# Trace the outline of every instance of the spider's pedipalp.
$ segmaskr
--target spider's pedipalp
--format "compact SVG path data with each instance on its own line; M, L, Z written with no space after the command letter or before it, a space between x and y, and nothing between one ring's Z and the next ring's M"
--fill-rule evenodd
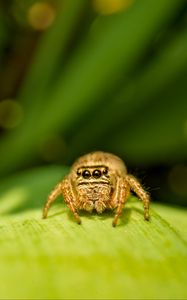
M62 193L64 197L64 199L69 208L73 214L78 224L81 224L81 220L76 210L75 204L77 201L77 195L75 195L75 194L72 187L71 180L68 176L63 180L62 185Z

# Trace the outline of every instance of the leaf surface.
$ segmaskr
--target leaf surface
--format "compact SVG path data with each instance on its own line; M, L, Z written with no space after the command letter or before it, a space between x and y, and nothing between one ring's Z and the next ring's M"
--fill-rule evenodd
M145 222L143 218L143 206L135 197L130 197L118 226L113 229L112 224L113 213L105 213L101 215L91 214L81 214L82 225L77 225L69 210L62 202L60 197L50 210L48 219L41 220L42 207L51 188L68 172L67 168L54 167L37 169L3 181L0 186L0 210L1 214L0 227L0 297L4 299L16 298L21 299L47 299L105 299L136 299L184 299L187 295L186 282L187 246L187 229L186 211L179 209L171 208L157 204L152 204L151 215L151 222Z

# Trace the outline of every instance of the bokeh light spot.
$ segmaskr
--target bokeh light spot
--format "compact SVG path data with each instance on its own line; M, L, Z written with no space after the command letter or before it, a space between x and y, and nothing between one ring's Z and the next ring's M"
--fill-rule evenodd
M93 7L96 12L102 15L108 15L116 13L129 7L133 2L133 0L93 0Z
M55 9L50 3L44 2L35 2L30 8L28 12L28 21L31 27L35 30L41 31L46 29L52 25L55 19L56 13Z
M185 165L177 165L173 167L170 172L168 178L169 185L172 191L181 196L187 196L187 166Z
M17 126L22 121L23 117L23 109L21 105L17 102L10 99L7 99L0 102L0 126L5 129L11 129Z

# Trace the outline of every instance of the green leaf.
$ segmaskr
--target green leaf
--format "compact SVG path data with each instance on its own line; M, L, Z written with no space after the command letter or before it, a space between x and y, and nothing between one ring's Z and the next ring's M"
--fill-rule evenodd
M187 226L186 213L180 209L170 208L156 204L152 204L150 223L143 220L143 205L135 198L131 197L124 211L118 226L114 229L111 225L113 213L105 213L101 215L91 214L81 214L82 225L77 224L66 206L61 203L61 197L51 209L47 220L41 220L42 208L50 189L68 172L67 168L54 167L43 168L23 173L18 176L2 181L0 185L0 210L1 214L0 225L0 298L5 299L15 298L20 299L73 299L185 299L187 295L186 281L187 251L186 243L187 239L186 230Z

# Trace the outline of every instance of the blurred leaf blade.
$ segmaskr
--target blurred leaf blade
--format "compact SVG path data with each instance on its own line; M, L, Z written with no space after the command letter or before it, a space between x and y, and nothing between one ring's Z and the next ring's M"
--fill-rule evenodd
M140 3L136 3L129 12L125 12L120 14L115 18L111 22L105 30L101 28L96 37L87 41L74 58L68 68L67 73L60 78L53 95L53 102L51 102L51 106L46 109L45 119L47 119L46 126L55 127L60 126L63 132L73 123L75 119L79 117L88 110L88 106L90 107L98 101L100 101L103 91L116 84L114 78L127 73L131 70L141 55L155 35L167 20L171 18L174 13L176 8L184 2L158 1L154 7L146 0ZM59 108L62 105L63 111L63 124L62 121L62 115ZM141 25L139 26L134 26L133 19ZM53 110L55 117L48 113Z
M3 53L3 49L6 43L7 37L7 30L6 25L5 18L2 11L0 13L0 68L2 63L2 59L1 57Z
M173 84L175 87L174 91L167 88L155 97L155 101L148 104L148 109L142 107L135 116L137 121L142 126L138 127L129 120L128 121L128 131L118 132L113 140L112 147L113 151L117 151L120 153L126 153L129 159L135 162L144 164L159 163L163 161L167 158L167 162L172 157L174 152L176 155L176 160L181 157L180 150L177 156L176 150L182 148L184 149L184 158L186 157L187 141L186 127L185 126L187 117L186 113L187 109L186 94L186 74L184 74L182 78L180 77ZM165 121L167 115L167 124ZM145 142L149 140L149 144ZM135 148L137 152L135 153Z
M186 38L187 32L185 27L184 30L179 33L175 34L173 38L167 43L143 70L134 77L130 79L119 94L109 101L103 106L102 105L97 113L97 118L90 118L90 122L72 137L70 144L71 144L70 151L70 156L75 157L75 145L77 145L76 150L77 151L81 152L85 142L86 140L88 149L95 147L110 132L112 133L120 128L126 119L135 118L134 116L139 109L142 110L145 104L145 111L147 102L157 102L155 95L159 95L165 87L169 89L177 80L180 74L181 74L186 70L187 62L187 43ZM115 124L111 122L111 118L115 120ZM128 125L128 131L130 130Z
M9 194L10 199L16 195L21 196L20 188L28 190L30 196L27 204L22 211L7 211L1 218L0 225L1 237L0 241L1 267L0 279L1 297L5 299L14 297L21 299L28 297L33 299L40 298L54 298L58 299L77 298L93 298L97 299L106 298L116 298L120 299L129 298L159 299L161 297L174 299L185 298L187 294L185 268L187 261L187 250L186 237L180 229L180 224L176 224L178 233L175 232L175 220L170 217L170 211L158 204L153 211L151 222L144 222L143 217L143 209L141 203L134 200L129 201L125 209L118 227L112 228L111 223L113 214L94 215L82 215L83 225L78 226L66 207L60 203L52 207L49 218L45 221L41 219L41 212L44 200L44 192L48 193L55 181L67 172L66 168L53 167L22 173L22 175L3 182L0 187L0 206L7 191L14 190L14 195ZM186 219L181 213L179 218L183 218L183 225L186 224ZM172 217L175 212L175 219L180 210L173 210ZM160 217L163 209L165 216ZM32 201L39 205L34 207ZM170 218L171 223L167 223Z
M38 101L42 107L45 103L46 94L50 89L49 87L53 78L56 69L60 62L63 66L65 62L65 54L70 37L72 33L75 29L82 13L86 5L86 1L80 0L74 1L71 0L67 1L63 1L59 2L58 14L54 24L50 30L45 33L40 42L32 63L31 68L20 92L19 96L22 102L26 108L29 112L38 110ZM33 89L37 91L36 95L33 100Z

